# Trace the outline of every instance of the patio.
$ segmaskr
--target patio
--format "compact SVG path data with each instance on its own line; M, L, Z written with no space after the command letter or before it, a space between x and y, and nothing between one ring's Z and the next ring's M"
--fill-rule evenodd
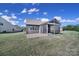
M43 34L45 33L37 33L33 34L27 34L27 38L32 38L43 37L48 36L48 34L47 33Z

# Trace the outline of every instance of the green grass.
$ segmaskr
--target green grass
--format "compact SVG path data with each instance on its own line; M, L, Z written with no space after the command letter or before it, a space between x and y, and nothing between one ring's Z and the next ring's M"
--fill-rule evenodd
M45 55L50 56L60 56L58 55L63 56L65 55L68 56L74 55L72 56L79 55L79 32L71 31L64 31L63 34L59 34L53 35L49 38L45 37L37 38L28 39L26 38L26 34L22 32L18 33L10 33L6 34L8 33L4 34L0 34L0 55L5 56L25 56L36 55L34 56L40 55L38 56L42 55L40 56L47 56Z

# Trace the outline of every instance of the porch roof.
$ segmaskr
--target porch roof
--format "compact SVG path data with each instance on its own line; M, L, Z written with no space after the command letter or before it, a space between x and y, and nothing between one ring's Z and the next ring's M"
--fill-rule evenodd
M27 25L41 25L46 24L53 25L57 25L61 23L56 19L50 20L52 21L47 21L35 20L36 19L32 20L34 19L30 20L32 19L27 19L26 22Z
M50 25L58 25L60 24L54 23L47 23Z
M47 24L49 22L37 20L26 20L26 24L29 25L38 25Z

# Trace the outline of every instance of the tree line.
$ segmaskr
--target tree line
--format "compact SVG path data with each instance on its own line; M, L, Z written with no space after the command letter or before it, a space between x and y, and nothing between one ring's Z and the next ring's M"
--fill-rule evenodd
M63 27L63 30L67 30L74 31L79 31L79 24L77 25L68 25Z

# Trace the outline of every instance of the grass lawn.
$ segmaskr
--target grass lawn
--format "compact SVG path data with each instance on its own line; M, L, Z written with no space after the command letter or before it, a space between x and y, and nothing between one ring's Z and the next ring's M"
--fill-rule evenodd
M79 55L79 32L71 31L64 31L63 34L58 34L47 37L43 37L39 38L40 37L36 38L28 39L26 38L26 34L24 32L16 33L12 33L0 34L0 55L5 56L25 56L36 55L34 56L38 55L41 56L39 55L44 56L44 55L53 56L65 56L63 55L67 56L65 55L69 56L74 55L72 56Z

